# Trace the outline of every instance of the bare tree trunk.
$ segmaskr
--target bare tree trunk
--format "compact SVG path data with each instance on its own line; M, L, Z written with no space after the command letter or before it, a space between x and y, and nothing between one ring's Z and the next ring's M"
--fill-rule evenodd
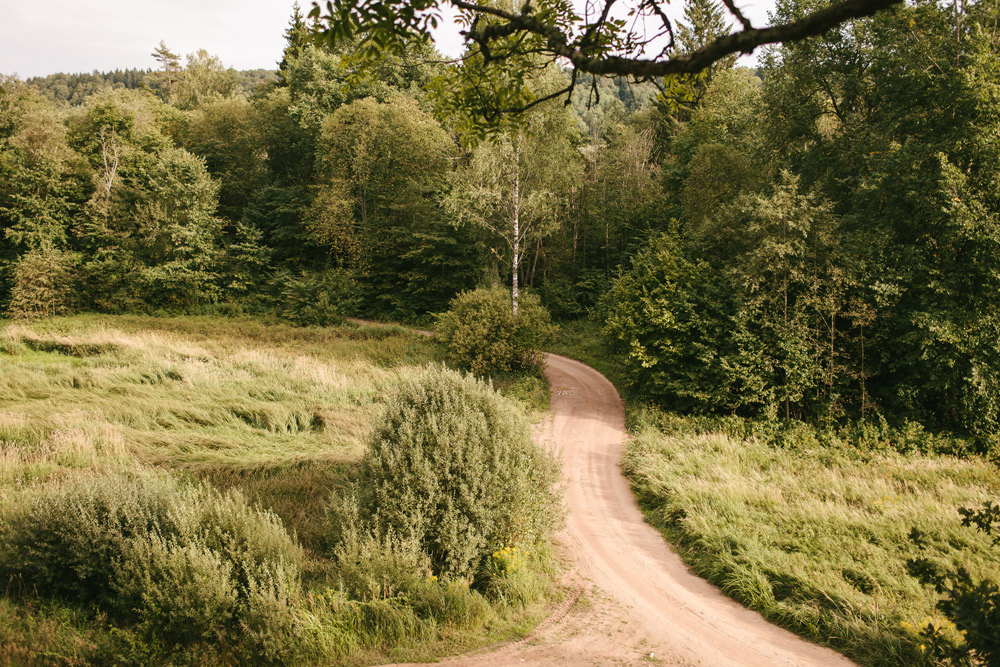
M520 168L519 160L520 154L520 145L515 138L514 163L514 180L512 192L513 202L512 275L512 306L514 317L517 318L519 301L519 287L518 282L520 251Z

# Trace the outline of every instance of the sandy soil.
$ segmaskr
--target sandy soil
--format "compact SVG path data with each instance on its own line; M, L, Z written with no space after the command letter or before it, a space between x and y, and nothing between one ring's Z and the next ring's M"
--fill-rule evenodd
M724 597L714 586L691 574L654 528L646 524L619 466L625 437L623 405L612 384L594 369L564 357L549 354L546 375L552 389L551 412L536 434L542 444L559 452L563 459L569 517L567 526L558 537L557 550L568 563L564 584L569 592L565 601L524 640L444 661L448 665L466 666L537 665L626 665L631 664L702 665L708 667L745 666L852 665L836 652L810 643L765 621L761 616Z

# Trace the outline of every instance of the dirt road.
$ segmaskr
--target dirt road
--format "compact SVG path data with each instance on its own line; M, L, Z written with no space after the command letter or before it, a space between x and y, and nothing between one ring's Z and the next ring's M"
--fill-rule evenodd
M645 523L619 466L625 436L623 406L612 384L594 369L564 357L549 354L546 375L552 389L551 413L537 434L542 443L559 451L563 457L569 509L568 525L558 538L559 551L568 561L567 584L573 592L565 604L523 641L445 661L449 665L595 665L647 663L715 667L738 666L851 665L843 656L800 639L723 596L717 589L691 574L654 528Z

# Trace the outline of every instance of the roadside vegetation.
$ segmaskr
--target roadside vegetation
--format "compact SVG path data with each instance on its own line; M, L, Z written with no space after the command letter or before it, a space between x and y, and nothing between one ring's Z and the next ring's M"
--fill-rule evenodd
M940 605L951 589L956 591L954 608L971 620L995 613L988 582L1000 581L1000 552L991 535L964 521L958 508L979 508L1000 496L1000 475L992 457L973 453L971 439L929 432L916 424L896 429L883 422L856 423L847 428L819 428L800 422L712 416L687 416L659 409L622 382L617 356L607 348L597 323L586 320L561 324L562 336L556 352L608 370L625 399L627 423L633 437L627 444L623 464L647 520L660 530L694 572L718 586L726 594L778 624L839 651L863 665L967 664L971 658L966 634ZM963 571L970 580L964 588L956 577L940 591L925 583L914 565L922 562L940 573ZM988 625L976 628L986 646L995 641L995 631Z
M525 407L497 394L483 382L440 367L438 346L431 340L396 327L297 328L249 319L79 316L5 325L0 330L0 543L0 665L133 664L355 664L431 657L523 632L557 593L550 582L547 539L561 515L552 484L555 466L530 440ZM412 485L390 476L374 482L374 443L405 442L406 424L382 411L436 385L465 409L448 413L453 434L484 427L482 445L514 447L505 457L484 453L483 464L501 465L492 479L519 478L519 488L537 501L483 506L494 497L473 486L448 520L465 525L460 535L481 533L475 544L454 547L464 555L458 568L435 556L431 542L384 525L359 522L342 511L347 491L404 497ZM392 518L394 527L411 526L419 508L400 506ZM432 428L412 445L434 449L445 436ZM463 467L447 466L450 483L462 485ZM425 419L436 424L441 404L424 405ZM443 499L429 498L421 511L428 513Z
M768 619L837 650L864 665L935 665L928 629L944 643L963 645L963 638L953 622L936 607L940 595L913 577L907 563L920 555L948 568L964 568L975 581L1000 579L1000 555L991 538L962 525L957 507L980 505L1000 494L1000 483L994 463L980 457L966 458L915 449L900 453L888 436L860 443L857 438L822 440L806 429L780 444L751 437L738 437L722 429L699 430L696 424L646 409L633 414L635 436L628 448L623 464L649 520L673 542L692 569L738 601L764 614ZM919 548L911 538L919 530L925 545Z

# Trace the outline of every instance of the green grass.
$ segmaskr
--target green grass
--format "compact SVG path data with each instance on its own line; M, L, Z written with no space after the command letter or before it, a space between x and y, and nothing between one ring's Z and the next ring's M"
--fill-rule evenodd
M668 435L655 427L656 413L637 414L637 432L627 448L624 464L649 521L662 530L696 572L720 587L724 592L781 625L834 648L866 665L907 665L930 664L920 647L919 628L929 622L948 624L935 610L936 594L906 574L906 561L921 554L908 537L914 527L928 535L930 557L939 563L967 567L974 577L1000 580L1000 550L990 545L989 538L959 524L958 506L974 506L1000 495L1000 475L991 463L983 459L864 449L849 444L779 448L753 439L737 439L721 433L674 432Z
M250 319L109 317L85 316L24 325L12 324L0 331L0 484L9 489L69 470L133 461L207 478L223 486L236 486L279 513L299 536L310 542L316 522L311 520L333 487L349 470L344 464L357 460L378 407L378 396L399 371L415 364L437 361L437 350L431 342L400 329L351 326L309 329L266 325Z
M251 501L274 511L307 550L306 597L299 620L313 618L311 660L318 663L369 664L391 659L427 659L521 634L541 617L545 601L555 594L548 583L536 586L534 604L491 602L477 615L450 620L413 616L406 603L350 600L336 594L337 572L324 547L326 509L332 492L353 478L367 438L381 409L382 396L400 377L425 364L442 362L437 343L400 327L355 325L321 328L298 328L249 318L106 316L87 315L25 323L0 322L0 503L14 503L25 489L87 471L110 472L140 468L165 469L177 477L207 480L221 488L240 489ZM157 647L145 646L129 628L116 627L98 612L40 598L7 586L0 597L0 664L23 664L30 653L30 664L88 664L109 657L141 664ZM546 404L547 394L534 378L508 382L505 391L529 407ZM434 604L477 606L478 593L453 591ZM197 664L196 652L172 660ZM432 586L422 594L438 595Z

